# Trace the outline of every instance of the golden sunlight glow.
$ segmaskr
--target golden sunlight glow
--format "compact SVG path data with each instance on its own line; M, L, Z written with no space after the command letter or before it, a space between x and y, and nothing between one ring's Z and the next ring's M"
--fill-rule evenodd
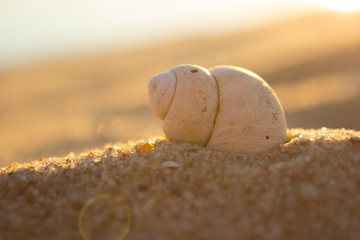
M360 9L360 1L358 0L316 0L316 2L331 9L339 11L352 11Z

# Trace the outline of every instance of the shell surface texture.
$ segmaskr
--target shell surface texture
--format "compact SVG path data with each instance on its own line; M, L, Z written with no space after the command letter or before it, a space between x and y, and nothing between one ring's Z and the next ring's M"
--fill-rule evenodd
M265 81L253 72L239 67L229 66L220 66L209 69L194 65L179 65L166 72L157 75L150 79L148 87L150 102L153 111L162 121L163 130L167 138L171 141L199 144L213 149L240 152L262 152L285 142L287 129L285 116L281 105L275 93Z

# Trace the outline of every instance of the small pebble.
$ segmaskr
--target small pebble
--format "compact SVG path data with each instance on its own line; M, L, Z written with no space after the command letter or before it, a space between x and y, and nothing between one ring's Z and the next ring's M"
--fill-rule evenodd
M177 163L173 161L166 161L162 163L162 167L175 168L176 168L181 166Z

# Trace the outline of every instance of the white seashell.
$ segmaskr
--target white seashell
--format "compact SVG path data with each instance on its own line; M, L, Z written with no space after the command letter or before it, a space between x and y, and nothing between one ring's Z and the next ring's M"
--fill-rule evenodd
M280 103L274 92L266 82L257 75L245 69L231 66L219 66L209 70L195 65L180 65L151 79L149 85L150 102L156 115L163 120L163 129L166 136L170 141L188 142L207 146L214 149L242 152L263 152L286 141L286 120Z

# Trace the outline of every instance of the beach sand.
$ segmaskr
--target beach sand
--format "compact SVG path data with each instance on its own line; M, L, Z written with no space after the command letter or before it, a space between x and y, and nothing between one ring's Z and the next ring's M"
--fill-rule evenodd
M289 129L287 142L266 152L257 154L234 153L212 150L194 144L168 142L162 137L124 144L119 144L77 155L71 153L67 157L42 159L24 164L13 164L0 170L0 239L122 239L216 239L358 239L360 234L360 132L351 130L323 128L318 130Z

